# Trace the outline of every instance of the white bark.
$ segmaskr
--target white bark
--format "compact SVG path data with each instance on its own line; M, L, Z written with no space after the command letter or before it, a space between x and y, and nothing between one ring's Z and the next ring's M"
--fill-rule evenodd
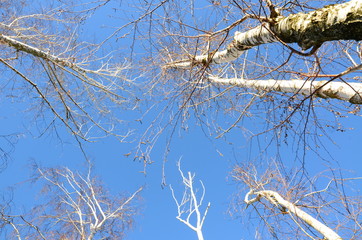
M181 201L178 201L170 184L170 187L172 194L174 200L177 206L178 212L177 219L183 223L192 230L196 232L198 240L204 240L202 229L207 214L210 207L210 203L209 202L203 214L200 212L200 208L202 205L205 193L205 188L201 181L200 182L203 189L200 199L198 200L194 186L194 175L189 172L187 177L185 177L182 171L179 162L178 164L179 172L182 177L183 183L185 190ZM190 218L196 213L196 223L192 224ZM186 217L182 217L185 213Z
M201 55L196 56L192 59L170 62L165 67L180 68L188 68L198 64L205 64L203 65L223 63L232 61L238 58L244 51L256 46L263 44L280 41L287 43L297 43L305 50L311 47L319 47L324 41L343 40L362 40L362 0L352 0L342 4L330 5L312 12L293 14L287 17L279 16L273 19L269 19L270 23L266 22L250 30L243 32L235 32L233 41L229 44L226 50L218 51L215 54Z
M252 89L264 91L276 91L286 93L302 94L303 95L309 96L313 94L315 97L328 98L333 98L341 100L347 101L354 104L362 104L362 83L358 83L356 82L352 83L320 81L298 80L276 80L272 79L268 80L249 80L238 78L229 78L209 77L209 80L213 83L225 85L230 85Z
M282 197L275 191L266 190L254 192L255 191L251 190L246 194L245 199L246 204L251 204L256 202L263 198L267 200L278 207L282 207L289 211L289 214L293 214L299 218L311 227L323 235L325 239L330 240L343 240L340 236L330 228L325 225L310 215ZM249 199L249 195L256 195L256 198Z
M18 50L18 51L22 51L30 54L36 57L37 57L54 62L54 63L58 63L64 66L69 67L76 67L75 65L69 62L64 59L59 58L51 54L34 47L22 42L18 41L11 37L0 34L0 43L5 44L14 48ZM84 70L79 68L79 70L84 71L86 70Z
M103 89L107 89L107 87L102 85L101 83L93 80L85 74L96 74L100 76L109 77L118 77L119 73L122 69L121 68L117 69L117 68L112 69L108 67L102 66L101 68L94 70L88 69L82 66L89 65L89 62L85 62L85 61L77 63L72 61L74 60L71 57L67 58L62 58L52 54L50 52L46 52L36 47L27 44L23 42L19 41L12 37L0 34L0 44L5 44L19 51L25 52L34 56L35 57L43 59L54 63L63 67L66 67L74 71L79 74L79 77L83 77L85 81L89 81L89 85L90 84Z
M62 208L63 212L51 216L45 215L42 217L53 218L55 223L60 224L68 222L73 224L74 228L72 233L76 234L76 230L81 239L91 240L95 238L97 233L102 231L102 229L107 222L114 222L118 220L122 221L126 217L127 213L126 207L130 204L143 189L143 187L141 187L130 196L120 203L120 205L116 205L117 201L111 201L102 195L94 184L94 179L91 179L89 174L86 178L79 174L75 174L67 168L63 170L57 170L53 173L44 172L39 169L40 175L63 194L63 196L59 197L64 205ZM108 230L112 233L112 228ZM118 225L114 224L115 228Z

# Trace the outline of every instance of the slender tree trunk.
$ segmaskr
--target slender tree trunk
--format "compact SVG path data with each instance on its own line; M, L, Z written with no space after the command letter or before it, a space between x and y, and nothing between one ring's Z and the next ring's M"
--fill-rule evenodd
M236 86L265 91L276 91L286 93L290 93L301 94L307 96L312 95L316 97L327 98L333 98L341 100L347 101L353 104L362 104L362 83L350 83L321 81L299 80L276 80L272 79L268 80L249 80L237 78L229 78L209 77L210 81L217 84Z
M290 214L293 214L299 218L311 227L323 235L325 239L330 240L342 240L342 238L330 228L319 221L292 203L286 200L282 197L275 191L266 190L255 192L251 191L245 196L245 201L248 205L258 201L262 198L267 200L278 207L282 207L289 211ZM250 195L256 195L256 197L252 199L248 199Z

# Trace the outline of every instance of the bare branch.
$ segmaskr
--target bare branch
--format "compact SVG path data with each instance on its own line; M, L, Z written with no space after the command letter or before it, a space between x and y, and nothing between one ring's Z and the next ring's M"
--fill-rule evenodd
M268 4L271 9L272 17L253 29L243 32L235 32L233 41L228 45L226 50L221 51L217 51L210 55L198 55L191 59L171 62L166 64L166 67L179 68L189 68L195 65L204 65L224 63L232 61L238 58L245 51L253 47L264 44L280 41L284 43L298 43L304 51L312 47L316 50L323 42L337 40L362 40L360 32L352 33L357 29L361 29L361 14L358 10L362 8L362 3L358 0L350 0L349 2L328 6L306 14L302 13L294 14L284 17L280 16L269 0ZM316 22L320 25L312 24ZM354 25L358 22L358 26ZM314 34L317 32L322 34Z
M182 178L183 184L185 188L181 202L177 198L171 185L170 184L170 189L174 200L177 206L178 214L176 217L179 221L183 223L191 229L196 232L199 240L204 240L202 229L206 216L211 205L209 202L203 214L201 214L200 210L205 194L205 188L202 182L200 181L203 190L200 198L198 201L197 194L197 190L194 189L194 179L195 175L188 172L187 177L186 177L181 169L180 162L178 162L178 169ZM196 215L196 223L192 225L190 217L194 214ZM186 218L182 216L186 213Z
M286 200L277 193L277 192L269 190L264 190L255 192L251 189L247 194L245 198L246 204L252 204L258 201L262 198L264 198L277 207L280 205L282 207L289 211L289 214L293 214L297 217L301 219L310 226L316 230L323 235L326 239L331 240L342 240L342 238L330 228L325 225L292 203ZM256 195L255 198L249 200L249 195Z
M35 218L27 224L35 229L43 228L44 238L60 239L65 236L70 239L86 239L91 240L95 238L114 238L121 239L126 229L129 228L133 220L134 211L131 205L139 195L143 188L141 187L128 197L118 198L107 195L104 189L95 178L91 178L89 174L85 177L66 168L60 169L50 169L44 170L38 169L41 178L46 180L45 190L49 195L49 201L42 205L34 209ZM39 214L36 209L42 209ZM32 236L38 236L35 232Z

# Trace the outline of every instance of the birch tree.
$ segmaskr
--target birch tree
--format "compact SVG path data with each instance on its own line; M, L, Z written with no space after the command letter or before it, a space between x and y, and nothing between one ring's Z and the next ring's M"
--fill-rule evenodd
M202 190L200 194L198 194L198 189L195 189L194 180L196 175L188 172L186 177L181 169L181 165L180 160L177 165L180 174L182 178L182 184L185 189L182 198L178 199L175 194L175 192L171 185L170 186L172 196L176 204L178 213L176 217L179 221L187 226L187 227L196 232L198 240L204 240L203 230L202 229L209 209L211 205L209 201L203 213L201 210L203 203L206 190L201 180L200 185L202 186ZM194 218L196 223L192 223Z
M39 130L41 135L57 126L62 125L74 136L80 139L87 140L112 134L116 135L121 141L126 133L121 134L115 130L115 122L110 115L110 110L115 106L120 107L128 101L123 86L130 86L131 81L128 80L126 72L129 68L129 64L123 59L113 60L117 49L108 49L109 53L101 55L107 47L102 44L102 38L93 43L86 39L80 34L86 20L100 8L105 6L109 2L102 0L77 4L71 1L46 1L39 4L33 4L33 1L2 1L0 25L1 30L0 39L1 54L0 61L3 80L3 93L11 100L28 102L28 109L35 114L31 117L37 120Z
M299 145L295 154L301 153L292 164L285 164L291 159L283 159L280 152L276 151L285 173L296 170L300 174L295 177L289 176L279 177L278 185L266 186L256 177L255 184L251 186L250 181L240 181L247 186L246 196L241 206L247 205L250 211L251 205L259 204L255 212L274 238L293 239L297 237L337 239L358 239L360 235L359 214L350 210L347 205L356 202L359 210L360 196L354 201L352 196L341 194L333 194L330 185L321 191L307 170L308 160L305 156L308 149L313 149L318 155L325 126L320 119L326 119L326 114L332 114L336 118L350 114L359 115L362 90L360 73L362 69L361 58L362 1L354 0L335 3L331 1L303 2L241 0L243 1L211 1L203 6L210 14L199 5L192 2L174 3L175 8L169 7L166 15L159 14L162 18L163 24L153 24L160 34L158 42L161 50L152 63L159 66L163 71L154 78L151 86L153 91L164 91L168 104L163 110L178 108L167 119L160 113L160 121L165 119L171 127L179 123L187 130L190 124L187 120L191 119L203 127L208 127L207 135L227 139L230 132L241 131L251 138L256 138L259 145L259 135L271 133L272 137L267 140L266 147L260 149L259 159L251 163L262 171L265 156L270 145L280 148L281 142L290 143L288 135L294 136L291 144ZM322 214L326 208L351 220L345 229L353 229L346 235L339 220ZM249 118L259 124L257 132L246 130L242 123ZM291 220L284 225L277 219L270 219L273 215L287 215ZM346 179L333 176L331 181L337 183L337 188L342 187ZM300 185L286 184L289 179L298 179ZM302 203L298 198L305 200L312 196L311 205ZM307 192L301 185L307 181L310 187ZM156 139L155 135L164 129L150 133L151 139ZM342 199L346 205L331 206ZM254 173L245 171L245 175L252 179ZM323 200L323 193L329 196L328 200ZM343 127L338 126L334 128L343 132ZM277 229L274 224L282 229L276 235Z
M137 202L139 195L143 188L141 187L131 194L124 194L117 196L112 196L96 177L91 176L91 171L84 175L78 172L74 172L67 168L53 168L51 169L37 169L39 180L43 180L43 188L38 206L34 206L33 211L28 214L23 214L15 215L8 211L5 205L1 212L1 230L2 236L8 239L80 239L85 240L100 239L124 239L127 230L130 230L134 221L134 216L138 213Z
M106 45L110 39L122 39L126 36L132 36L129 57L138 56L136 46L143 45L150 54L143 58L133 58L133 70L137 76L146 76L142 83L145 92L138 95L150 98L145 115L156 108L149 127L139 141L136 157L150 164L150 152L163 132L169 127L171 140L178 125L187 130L189 126L189 119L194 120L208 136L225 139L232 131L241 129L244 134L254 137L269 133L273 135L266 148L260 151L261 160L272 142L279 148L281 140L289 143L288 135L292 133L297 140L292 144L300 144L303 157L298 168L301 173L300 182L309 182L311 186L307 190L299 185L286 184L290 176L277 175L275 184L265 186L265 181L254 175L252 171L245 171L234 178L247 186L244 206L265 210L260 216L273 237L278 237L271 225L278 223L280 218L269 221L271 215L288 215L292 221L288 221L288 236L305 236L311 238L349 236L356 239L360 236L359 201L356 201L356 212L348 210L350 198L341 193L322 202L322 193L330 193L329 185L320 191L306 172L306 160L303 153L311 148L318 149L318 144L309 144L307 137L311 134L318 143L319 130L324 131L318 119L327 112L337 117L346 114L358 114L361 101L361 10L361 1L353 0L327 5L333 1L275 1L271 0L185 1L134 1L140 16L117 28L99 43L90 43L82 38L79 30L84 20L110 1L98 1L83 5L63 5L61 1L50 2L31 13L25 0L15 8L3 8L0 41L3 51L0 60L12 98L23 96L27 99L35 98L34 103L44 121L41 130L41 134L60 123L78 139L91 140L95 137L115 134L121 141L128 134L117 134L120 120L120 116L113 118L112 110L125 105L134 111L140 98L130 94L133 84L127 77L128 63L115 57L114 50ZM60 229L65 229L70 238L91 238L97 233L102 234L104 218L114 220L113 210L108 210L109 205L99 207L100 201L92 201L83 197L83 192L90 197L94 189L87 178L78 177L66 170L49 174L41 173L55 188L61 191L66 206L74 209L53 215ZM192 191L193 175L182 176L187 189L191 191L188 201L176 202L178 209L178 219L197 232L200 239L205 216L196 210L200 205ZM342 213L355 224L346 225L352 230L352 234L341 233L340 226L330 219L321 217L325 206L331 206L329 199L340 200L348 211ZM190 213L196 213L198 221L195 227L182 217L182 205L186 203L191 203ZM257 125L262 120L263 126L256 132L246 130L243 125L244 119L252 117ZM22 236L22 231L13 222L14 216L2 215L4 224L13 228L15 236ZM32 221L21 219L33 234L43 234ZM66 179L77 198L67 189L57 177ZM171 145L169 140L166 146L165 162ZM77 206L79 200L86 209L86 214ZM330 181L340 183L346 181L335 177ZM2 1L3 6L12 6L12 1ZM128 26L133 26L131 32L122 32ZM316 211L309 212L306 201ZM76 211L77 220L68 217ZM289 159L282 159L280 163L285 164ZM138 191L128 199L132 200Z
M286 200L277 193L277 192L269 190L265 190L254 192L254 190L250 190L245 197L245 204L252 204L258 201L262 198L264 198L272 204L276 205L276 206L281 208L285 212L289 212L292 216L292 214L301 219L304 223L308 224L311 228L319 232L325 239L332 240L341 240L342 238L334 231L329 227L325 225L292 203ZM250 195L254 195L255 193L256 197L249 199Z
M248 89L252 92L268 92L273 91L295 95L303 95L309 97L335 98L355 104L361 104L360 95L361 85L357 82L350 82L343 84L346 80L341 79L345 76L361 69L359 47L358 41L361 40L361 2L357 0L348 1L342 4L328 5L307 13L301 12L293 14L284 15L283 11L290 12L289 8L278 7L268 0L261 7L264 12L269 11L269 15L263 16L251 10L238 20L220 30L193 36L181 36L186 38L195 38L202 42L205 38L206 49L196 46L195 50L190 50L184 54L165 49L167 58L164 67L166 71L172 69L184 69L184 71L198 72L200 68L204 69L201 80L193 80L199 85L210 86L215 85L234 86ZM347 48L340 49L346 59L350 60L351 66L338 73L329 74L311 73L306 73L291 70L283 72L284 66L289 64L294 55L302 56L302 59L315 58L317 63L320 58L319 54L324 55L323 49L319 48L328 41L356 40L356 55L352 55L348 52L353 51L350 44ZM235 69L235 66L225 65L220 67L219 64L226 63L231 63L259 46L272 43L278 43L287 53L287 59L279 66L267 68L261 76L253 78L246 78L250 64L244 62L241 69ZM283 78L261 79L261 77L274 74L289 73L290 78ZM242 28L242 24L253 18L257 25L248 30ZM242 1L239 3L232 1L239 10L247 12L243 7L253 2ZM216 36L226 34L221 43L217 43ZM234 32L234 37L229 40L228 35L236 28L242 29ZM207 54L191 54L192 51L201 52L206 50ZM302 49L296 49L288 44L295 43ZM225 77L233 74L234 72L236 77ZM251 61L246 56L244 61ZM318 80L325 77L324 81ZM302 52L309 49L309 52ZM186 58L181 57L186 54ZM180 60L175 60L181 56ZM212 49L213 44L216 48Z
M154 35L150 35L150 43L157 49L158 55L152 52L149 58L155 74L146 89L162 102L162 96L166 103L164 108L159 110L158 120L168 125L172 122L184 123L187 129L187 119L194 114L202 126L205 122L211 133L220 138L237 126L245 117L253 116L267 122L267 131L274 129L284 131L282 128L293 122L301 121L308 125L308 120L318 119L318 114L312 110L315 105L333 113L337 109L331 106L337 104L343 105L336 114L352 113L357 115L361 102L361 87L359 74L361 70L360 34L361 24L361 2L357 0L346 1L342 3L320 1L316 3L293 3L286 1L277 2L268 0L262 1L244 0L240 1L213 1L200 7L204 3L184 2L177 1L172 3L166 2L162 6L165 10L156 11L161 20L148 18L147 23ZM153 146L162 130L150 128L142 142L150 142L149 149ZM228 122L217 122L218 114L223 111L231 116ZM303 111L309 112L307 119L301 115ZM148 148L143 155L150 154ZM209 119L213 119L213 123L207 123ZM254 110L262 113L253 114Z
M288 175L284 174L282 168L285 167L273 161L264 171L254 165L241 164L235 168L232 175L235 181L242 184L245 188L244 197L240 196L235 203L236 210L246 218L247 214L251 218L256 217L262 219L263 224L260 224L257 228L259 238L270 236L276 239L302 238L303 239L360 239L362 232L359 222L361 218L359 205L361 201L361 195L350 189L356 182L360 182L361 178L337 178L333 170L327 171L312 178L298 176L298 169L291 171ZM245 204L240 204L241 200Z

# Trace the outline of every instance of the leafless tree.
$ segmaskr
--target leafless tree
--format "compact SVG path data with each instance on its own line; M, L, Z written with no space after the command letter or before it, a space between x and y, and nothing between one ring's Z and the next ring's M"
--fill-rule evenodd
M360 73L362 69L361 41L362 17L361 12L362 2L358 0L332 2L326 1L277 1L231 0L227 1L205 1L203 7L193 1L177 1L167 2L164 7L164 12L158 12L159 19L153 20L152 31L160 34L152 42L157 47L158 55L153 55L151 64L161 69L149 85L151 90L157 93L163 92L165 103L159 114L159 122L163 121L173 135L178 124L188 130L189 119L208 129L207 134L221 139L236 128L244 130L243 121L247 118L260 119L259 132L245 133L255 139L262 134L272 134L271 138L260 152L259 157L265 157L267 149L272 143L278 148L282 140L288 143L288 135L294 136L293 142L301 153L300 160L288 170L277 176L279 185L269 188L263 188L263 180L256 179L256 186L250 186L250 181L240 181L248 186L247 205L261 201L263 207L275 210L270 214L260 214L266 225L273 229L272 225L278 221L269 222L266 216L274 215L277 206L290 216L296 225L289 222L290 229L288 237L293 238L301 235L316 239L320 236L338 240L339 236L358 239L360 231L356 213L349 211L343 216L349 219L354 219L347 228L357 228L348 233L342 232L340 223L334 224L336 219L326 218L320 221L319 211L327 205L331 206L342 199L347 202L361 202L343 194L334 194L329 186L324 192L328 196L328 200L322 201L323 197L313 178L307 173L305 153L308 149L312 149L318 153L320 132L324 133L323 115L327 113L337 117L349 114L359 115L362 89ZM303 199L313 196L310 207L318 210L316 214L309 214L310 219L306 220L301 217L302 212L307 213L297 204L298 196ZM145 136L151 149L158 136L167 128L155 128L157 121ZM297 183L288 185L289 176L283 175L295 169L300 172ZM328 233L307 223L312 217L325 225ZM339 189L348 180L331 175L331 180ZM259 160L252 163L264 172ZM310 188L300 188L302 182L308 182ZM284 169L288 167L284 164L287 160L278 157ZM253 178L253 172L243 171L244 175ZM346 209L343 204L334 209ZM314 144L308 142L310 135ZM336 129L343 131L337 123ZM280 192L284 188L288 192ZM228 118L219 116L225 114Z
M173 198L177 206L178 213L176 217L180 222L184 223L187 227L196 232L198 240L204 240L202 228L204 224L208 211L211 205L209 202L205 209L204 213L201 212L201 209L203 202L205 194L205 188L201 180L200 183L202 187L202 191L198 195L198 189L195 189L194 182L195 175L190 172L187 173L186 177L181 169L181 165L180 160L177 165L180 174L182 178L182 182L185 189L182 197L180 201L176 196L174 190L170 184L170 187ZM195 216L196 222L194 225L192 222L193 216Z
M109 1L103 0L78 3L71 1L47 1L37 5L30 1L6 1L1 2L1 8L0 27L1 31L0 42L1 51L0 62L3 79L2 84L3 94L18 101L26 101L35 119L39 119L39 130L41 134L61 123L73 135L80 139L89 140L111 134L117 136L121 141L127 134L127 129L121 134L119 126L115 126L116 122L110 111L113 107L119 108L133 101L126 94L130 89L132 84L127 75L130 65L124 58L118 58L117 51L104 44L101 37L93 43L83 37L80 33L85 21L97 11L100 7L104 7Z
M235 181L242 184L244 191L235 199L233 213L238 212L242 213L245 217L249 214L250 218L256 217L260 218L262 223L256 229L258 238L262 239L264 237L271 236L276 239L291 239L295 238L318 239L359 239L362 233L362 229L359 223L361 219L360 212L360 203L362 199L358 192L353 190L354 182L359 182L362 178L338 178L333 170L326 171L312 178L305 175L301 178L300 169L296 169L287 175L283 173L282 166L274 161L266 169L258 168L254 165L241 164L235 168L232 175Z
M211 136L221 139L236 128L244 129L242 122L247 117L261 118L264 125L256 135L273 133L272 141L278 146L280 139L291 133L298 138L303 153L308 147L318 147L307 142L306 135L311 134L318 140L318 130L323 131L317 109L338 116L345 114L359 114L361 99L361 41L362 31L361 10L362 4L360 0L339 1L334 5L327 5L329 1L244 0L206 1L135 1L134 4L142 14L120 27L98 44L84 42L75 30L80 26L84 18L109 1L104 1L78 6L66 6L56 0L39 12L29 12L23 0L14 12L10 7L2 16L0 40L3 54L0 61L14 95L21 96L16 90L25 84L29 96L35 96L41 114L45 108L53 114L51 119L45 114L40 115L46 120L45 131L56 122L61 122L73 135L89 141L101 131L104 135L115 134L122 140L125 135L118 135L113 121L106 121L102 118L110 113L113 107L136 99L127 95L132 84L125 75L128 65L114 58L110 48L104 46L113 38L132 35L131 57L139 41L150 53L139 61L139 72L148 76L142 84L150 97L149 110L156 109L157 115L139 142L139 151L136 156L148 163L151 150L162 133L168 128L172 139L177 126L187 129L189 119L208 129ZM325 231L320 231L301 216L307 212L305 205L316 210L308 214L310 220L315 219L341 237L358 238L360 233L358 200L356 200L356 213L345 207L354 201L337 189L347 180L333 176L329 182L336 183L336 196L329 186L320 189L306 172L304 157L298 170L303 173L293 185L288 180L290 176L281 173L271 176L269 170L262 176L267 176L276 184L265 187L269 182L253 173L256 162L247 171L242 168L236 168L235 178L247 186L246 205L262 206L265 211L260 216L269 228L268 216L273 215L278 211L291 217L289 236L295 237L295 233L314 238L331 236ZM318 219L325 206L335 207L330 201L344 205L334 209L348 209L344 216L353 222L353 229L350 234L341 233L340 224L329 218ZM77 186L88 182L87 178L78 178L66 169L57 173L41 172L44 177L67 196L71 194L54 176L73 182L72 188L77 194ZM81 215L76 212L79 220L68 225L63 221L62 229L70 229L81 237L84 232ZM4 222L14 227L15 235L21 235L21 231L11 218L5 217ZM192 176L183 178L192 195ZM95 207L87 209L86 216L102 222L91 210ZM89 229L88 236L97 229L95 221L83 220L93 224ZM77 200L83 201L83 193L79 192ZM57 214L58 221L69 217ZM110 54L100 55L101 48ZM31 221L27 225L38 231ZM195 229L201 229L203 219ZM70 207L74 198L68 198ZM329 196L324 201L322 193ZM3 1L4 6L13 2ZM123 33L131 25L131 31ZM231 118L218 117L225 114ZM311 125L315 132L308 130ZM307 187L301 182L309 182ZM177 202L179 209L182 204Z
M360 1L353 0L331 6L326 1L314 2L304 1L299 3L248 0L230 1L208 1L195 3L195 1L162 1L148 5L144 9L156 9L152 14L144 18L143 32L150 32L147 39L151 46L149 63L143 70L148 72L150 80L146 88L152 94L152 108L157 108L158 115L140 142L140 149L144 149L137 156L146 159L159 136L169 128L172 135L177 125L187 130L189 126L188 119L192 118L198 124L208 128L210 134L219 139L236 127L242 129L241 122L250 116L260 119L266 123L262 132L276 129L280 137L285 133L285 129L294 124L292 131L301 135L309 126L320 126L317 108L335 114L358 114L359 110L361 87L358 74L361 70L360 33ZM227 122L219 116L225 113L230 117ZM311 134L317 134L319 127ZM142 27L142 20L138 27Z
M5 207L1 213L2 231L4 237L18 239L82 239L86 240L97 239L123 239L126 231L132 227L133 221L133 217L137 214L138 210L136 202L143 187L141 187L130 195L113 196L108 192L97 178L91 176L90 171L85 175L72 171L67 168L54 168L45 170L37 169L40 179L45 180L41 194L40 203L33 210L31 214L23 215L14 215L6 212Z
M0 95L2 99L8 98L10 102L14 101L25 102L30 117L35 119L38 134L42 135L61 125L78 140L92 141L96 138L112 135L121 141L128 136L129 130L119 124L122 118L114 115L113 109L134 106L137 101L131 94L134 83L129 79L130 64L124 56L120 58L120 52L107 43L107 36L99 36L92 42L89 35L85 38L82 32L87 20L101 8L108 5L110 0L82 1L42 1L38 2L23 0L15 1L5 0L0 2L0 69L2 78ZM112 197L97 179L90 174L82 175L65 168L39 170L40 178L46 180L43 195L44 204L39 204L32 214L27 215L23 214L15 215L9 209L7 201L2 201L1 222L1 230L4 237L43 239L92 239L100 237L110 237L114 239L121 239L125 231L131 227L136 210L130 203L137 198L141 188L129 196ZM0 135L4 141L13 144L15 135ZM2 143L0 149L5 159L9 150L2 148L6 145ZM31 119L28 119L26 126L31 130Z

